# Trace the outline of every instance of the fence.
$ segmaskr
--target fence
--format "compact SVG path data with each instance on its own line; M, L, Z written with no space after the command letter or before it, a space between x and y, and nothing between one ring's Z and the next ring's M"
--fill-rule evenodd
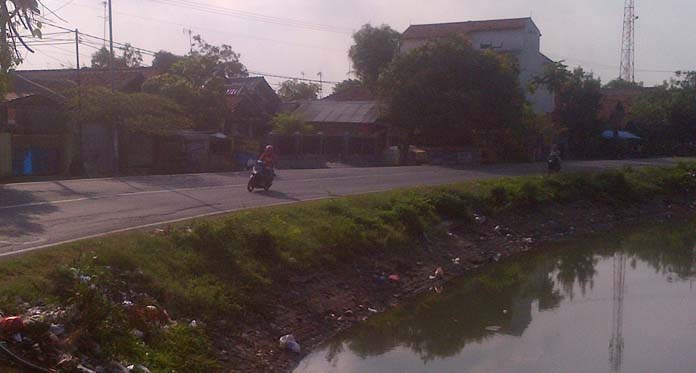
M379 157L386 148L386 139L382 136L356 136L352 135L336 136L326 136L321 134L313 135L304 135L296 134L294 135L270 135L268 142L273 145L276 151L280 156L287 157L316 156L331 158L341 159L352 156L372 156Z

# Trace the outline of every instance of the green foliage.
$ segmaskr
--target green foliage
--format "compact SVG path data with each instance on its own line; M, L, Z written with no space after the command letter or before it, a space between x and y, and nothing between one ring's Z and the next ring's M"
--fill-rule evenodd
M239 61L240 55L232 50L231 46L225 44L218 46L209 44L197 35L191 52L187 56L173 58L165 52L161 52L159 64L166 65L172 62L167 74L151 78L144 83L143 88L145 92L164 96L175 101L191 116L196 129L205 130L220 130L224 124L226 116L225 87L226 79L247 76L247 71L243 64Z
M490 52L481 52L474 49L463 39L454 37L434 42L405 54L399 55L389 67L383 71L379 84L379 92L385 108L383 114L387 120L410 132L403 140L409 143L418 138L418 145L487 146L503 155L520 146L516 141L525 137L525 101L518 83L518 73L512 59ZM508 144L500 144L501 139L506 139Z
M306 100L315 100L318 98L318 94L320 90L320 86L318 84L302 82L295 80L287 80L281 84L278 94L283 101Z
M541 75L534 78L530 86L532 91L543 87L556 94L556 109L553 115L553 119L562 131L567 139L572 153L577 156L586 157L596 153L599 145L601 133L605 127L598 117L601 97L601 81L591 73L587 73L579 67L570 72L562 62L547 65L545 72Z
M364 88L364 86L362 82L358 80L352 79L348 79L343 81L336 84L333 89L333 94L340 94L346 92L352 91L352 90Z
M130 44L126 43L123 47L119 48L122 52L121 56L116 56L114 52L113 58L114 68L118 68L122 69L140 66L143 59L140 50L136 49ZM111 52L105 47L99 48L99 50L92 54L91 63L92 67L104 69L109 68L111 63Z
M272 127L274 133L284 135L291 135L296 133L305 134L310 134L315 133L315 127L303 121L302 118L295 114L291 113L280 113L271 120Z
M380 73L385 69L398 53L401 36L401 34L387 25L383 25L379 27L374 27L369 24L365 24L360 30L353 34L354 43L349 50L349 56L353 63L353 67L360 80L367 85L374 85L377 81Z
M696 164L682 164L677 167L611 171L593 174L571 173L545 177L506 178L449 186L421 188L342 198L248 211L198 223L162 237L140 232L76 243L4 261L0 265L0 305L6 312L18 312L23 302L71 307L79 317L67 328L81 331L80 353L92 354L90 340L100 343L102 358L141 362L158 371L215 371L216 357L207 328L191 329L180 324L166 329L145 328L146 340L137 340L129 332L134 326L121 307L119 294L132 292L148 295L152 302L167 309L174 319L194 319L210 323L216 321L242 322L244 316L263 316L281 291L287 291L289 273L337 269L374 256L405 258L414 250L425 233L434 236L440 219L452 219L467 223L474 212L487 214L510 213L523 215L532 209L553 208L558 204L577 202L603 203L623 207L672 193L696 192ZM504 277L514 282L521 272L512 268ZM75 272L92 276L88 284L80 282Z
M29 32L32 37L41 38L42 36L41 29L43 24L38 20L41 16L39 0L33 0L11 1L4 0L0 2L0 38L0 71L4 74L8 73L13 67L17 66L23 62L22 51L25 50L34 51L23 42Z
M119 92L112 93L109 89L98 87L87 88L83 89L79 99L76 95L67 104L68 115L74 124L78 121L84 125L102 125L115 126L131 132L137 132L155 134L162 134L172 131L189 128L193 125L176 103L164 97L143 93L128 94Z
M678 72L677 77L657 88L648 90L636 100L631 110L630 120L632 123L630 129L646 140L645 147L645 153L653 155L691 155L696 153L696 107L696 72Z
M169 70L171 66L182 59L182 56L179 56L167 51L161 50L155 54L152 63L152 67L165 71Z
M604 85L603 88L610 89L621 89L642 88L643 86L643 82L633 82L624 80L620 78L617 78Z

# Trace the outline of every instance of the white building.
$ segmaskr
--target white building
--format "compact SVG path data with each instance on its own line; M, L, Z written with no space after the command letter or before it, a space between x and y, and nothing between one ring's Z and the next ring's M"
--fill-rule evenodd
M520 83L526 94L528 99L537 113L551 113L554 109L554 96L544 88L539 89L533 94L529 92L527 88L533 77L543 73L545 65L554 62L540 52L540 44L541 32L531 18L475 21L435 24L412 25L402 34L401 51L403 53L422 46L435 39L456 35L462 36L469 40L475 49L490 49L498 52L511 54L518 59L520 74Z

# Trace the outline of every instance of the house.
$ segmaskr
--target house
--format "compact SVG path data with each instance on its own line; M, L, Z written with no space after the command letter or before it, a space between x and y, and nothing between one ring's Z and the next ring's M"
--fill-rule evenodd
M242 136L252 138L263 136L271 130L270 121L280 108L281 100L273 89L263 77L229 78L226 83L226 97L227 115L224 133L234 136Z
M328 99L294 103L296 108L292 112L316 130L316 135L292 136L274 136L273 142L281 154L305 155L310 154L330 158L343 158L361 155L377 156L387 147L392 128L381 120L379 116L379 106L377 101L336 101Z
M78 87L78 74L76 69L54 69L52 70L22 70L14 71L11 75L12 86L16 92L30 86L40 86L56 92L65 93ZM115 69L113 77L114 83L114 88L118 91L128 93L133 93L140 92L143 84L147 79L162 74L161 70L151 67L135 67L124 69ZM110 88L112 76L110 70L106 69L88 68L82 68L79 72L79 80L82 86L87 87L99 87ZM18 87L18 83L23 87Z
M0 104L0 141L3 149L0 155L0 177L21 176L35 176L67 173L71 160L70 153L72 144L66 120L63 114L62 106L67 97L49 88L26 79L12 74L10 80L13 90L4 96L4 101Z
M533 94L526 89L534 77L543 73L546 65L554 62L540 52L540 44L541 32L531 18L519 18L517 19L507 19L431 24L412 25L402 34L401 47L401 52L405 53L422 46L434 40L448 37L454 35L463 37L468 40L476 50L490 50L500 53L507 53L517 58L520 74L520 85L524 89L527 98L538 113L551 113L554 109L554 95L545 89L539 89Z

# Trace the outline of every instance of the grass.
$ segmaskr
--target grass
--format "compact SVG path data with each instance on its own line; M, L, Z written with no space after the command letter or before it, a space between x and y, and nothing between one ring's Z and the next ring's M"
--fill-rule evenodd
M81 334L77 344L82 351L108 361L113 359L146 364L152 371L211 371L218 366L206 328L191 328L184 324L169 328L149 328L128 315L120 304L126 297L143 306L153 304L167 310L174 319L193 319L211 322L219 319L238 320L250 315L264 315L278 292L283 291L289 272L340 266L376 253L388 256L405 254L417 247L424 234L432 232L441 220L470 221L474 214L524 213L530 209L579 201L606 204L621 208L651 199L658 195L676 195L696 191L696 179L692 171L695 165L683 164L673 168L628 169L588 174L564 174L548 177L508 178L437 187L419 188L252 210L214 219L193 222L189 227L182 226L165 235L137 232L74 243L0 262L0 310L4 313L22 313L28 306L43 304L78 310L68 328ZM134 328L145 329L146 338L142 341L130 332ZM98 353L89 348L95 342L101 346ZM86 284L79 276L90 276Z

